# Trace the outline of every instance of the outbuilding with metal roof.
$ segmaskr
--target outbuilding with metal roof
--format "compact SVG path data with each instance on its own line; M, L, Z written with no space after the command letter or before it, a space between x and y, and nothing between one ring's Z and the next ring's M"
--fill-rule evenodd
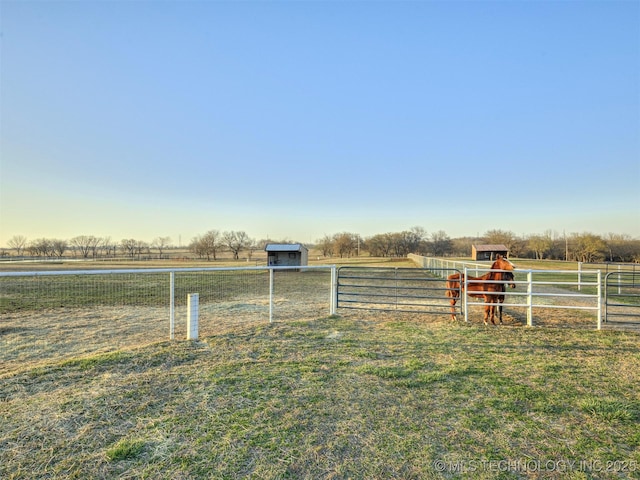
M479 261L484 260L488 260L493 261L496 257L496 255L501 255L508 258L508 249L505 245L501 244L487 244L485 245L472 245L472 258Z
M274 243L265 245L265 251L267 252L268 266L308 266L308 248L299 243L291 244L276 244Z

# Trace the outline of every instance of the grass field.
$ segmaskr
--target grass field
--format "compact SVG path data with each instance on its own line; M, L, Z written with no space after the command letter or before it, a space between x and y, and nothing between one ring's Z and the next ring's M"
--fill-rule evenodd
M349 316L251 326L201 338L201 342L167 342L38 364L2 374L0 394L0 478L140 478L373 479L486 478L640 478L640 337L635 333L551 328L489 328L395 315Z

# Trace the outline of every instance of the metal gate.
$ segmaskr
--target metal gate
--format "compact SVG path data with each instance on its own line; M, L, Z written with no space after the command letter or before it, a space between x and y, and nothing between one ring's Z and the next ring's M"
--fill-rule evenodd
M337 274L337 308L439 314L451 314L449 299L446 295L446 276L460 271L453 269L397 268L389 267L361 267L346 266L338 268ZM455 308L457 314L461 313L462 302L458 302Z
M605 312L604 316L605 322L637 324L640 323L640 272L631 271L627 272L610 272L606 274L604 284L604 304Z

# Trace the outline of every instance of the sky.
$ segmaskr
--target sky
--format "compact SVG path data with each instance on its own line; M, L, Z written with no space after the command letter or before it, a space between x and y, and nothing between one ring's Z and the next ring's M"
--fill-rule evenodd
M178 246L210 230L246 232L252 238L312 242L345 231L367 236L422 227L429 234L442 230L453 239L502 229L523 236L546 233L624 234L640 239L640 2L632 1L120 1L0 1L0 247L12 237L69 239L81 235L150 241L167 236Z

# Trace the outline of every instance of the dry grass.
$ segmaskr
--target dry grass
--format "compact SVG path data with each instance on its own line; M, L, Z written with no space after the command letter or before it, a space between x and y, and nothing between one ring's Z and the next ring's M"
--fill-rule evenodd
M423 478L451 478L463 471L466 478L637 478L640 470L640 392L640 338L632 333L550 328L489 328L444 322L434 318L392 314L364 315L354 312L342 318L244 326L206 336L202 342L163 342L136 348L28 365L4 373L0 395L0 478Z
M131 348L158 342L170 338L169 309L161 307L130 306L122 307L99 306L91 308L66 308L12 313L3 315L0 325L0 378L5 374L21 369L84 355L108 352L124 348ZM199 331L202 336L223 333L248 326L268 325L269 317L269 297L248 295L244 298L236 297L233 301L201 304L199 319ZM274 297L274 316L278 321L303 320L315 319L328 313L328 295L320 295L315 298L309 296L307 302L293 301L286 296ZM186 311L179 308L176 312L174 332L177 339L186 339Z

